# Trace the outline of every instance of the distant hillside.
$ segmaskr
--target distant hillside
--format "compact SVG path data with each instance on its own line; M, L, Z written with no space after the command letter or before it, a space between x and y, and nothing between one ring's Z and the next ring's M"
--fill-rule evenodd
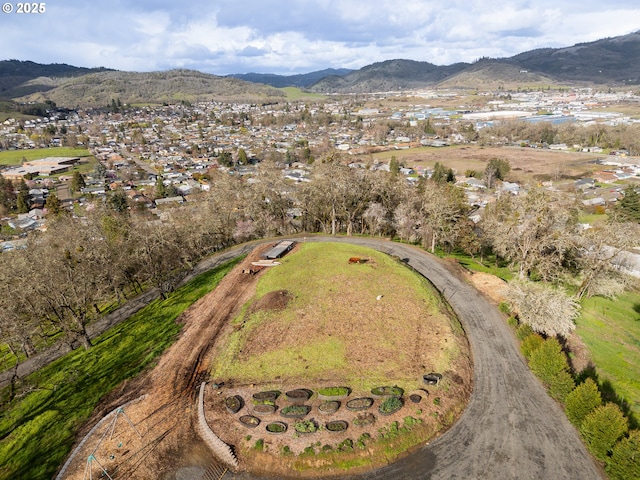
M435 87L494 88L498 86L537 84L570 83L610 85L640 85L640 31L631 34L558 49L538 49L502 59L484 59L473 64L460 63L447 66L437 66L430 63L407 60L393 60L372 64L342 77L327 77L308 88L316 92L352 93Z
M0 98L8 99L20 97L36 92L40 92L50 90L58 85L62 79L111 70L102 67L93 69L72 66L65 64L40 64L30 61L6 60L0 62Z
M375 63L342 77L333 76L324 78L312 86L310 90L318 93L335 92L354 92L393 91L403 89L421 88L427 85L434 85L442 80L463 70L469 64L461 63L445 66L437 66L430 63L398 59Z
M316 83L322 79L329 76L344 76L354 71L347 69L336 69L330 68L319 71L312 72L304 74L290 75L262 74L257 73L237 74L233 74L228 76L255 83L260 83L278 88L282 88L291 86L295 87L304 88L308 87Z
M283 98L286 94L272 87L255 84L229 77L222 77L189 70L170 70L172 71L144 73L111 71L91 74L67 80L54 89L24 97L24 101L39 101L52 100L58 105L69 107L82 106L106 106L114 99L118 99L123 103L161 103L165 102L218 100L259 101Z
M438 88L465 89L483 89L514 88L518 86L535 85L550 85L556 83L552 78L538 73L530 72L517 66L502 61L489 59L483 59L469 66L460 72L438 83Z
M531 71L536 71L557 79L576 82L590 82L604 84L624 84L635 85L640 84L640 31L627 35L599 40L594 42L578 44L571 47L555 49L539 49L519 54L508 59L512 62Z

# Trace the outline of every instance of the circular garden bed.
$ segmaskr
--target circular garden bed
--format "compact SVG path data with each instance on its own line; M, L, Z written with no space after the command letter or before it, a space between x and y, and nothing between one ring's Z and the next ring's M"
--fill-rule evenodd
M345 406L348 410L355 411L365 410L370 408L373 404L373 399L369 397L362 397L360 398L356 398L348 401Z
M350 388L346 387L326 387L318 390L318 399L328 401L341 400L347 397L351 392Z
M275 413L276 409L278 408L274 405L270 404L257 404L259 405L254 405L253 410L253 412L257 415L267 415Z
M280 396L280 392L276 390L271 390L269 391L264 391L258 392L252 395L252 399L256 402L272 401L274 402Z
M306 420L302 421L294 423L294 429L297 433L306 434L315 433L318 429L318 425L312 420Z
M286 392L285 395L288 400L294 403L303 403L309 400L313 393L311 390L305 389L295 389Z
M403 406L403 402L401 398L394 396L390 396L385 399L379 406L378 410L380 414L385 416L390 415L400 410Z
M324 401L318 405L318 411L323 414L332 414L336 412L339 408L340 406L340 401L330 400L328 401Z
M258 426L261 422L262 421L258 418L252 415L244 415L240 417L239 416L239 421L245 426L250 428L254 428Z
M266 427L266 431L271 434L281 434L287 431L288 427L286 423L277 421L276 422L272 422L267 425Z
M381 398L388 397L400 397L404 394L404 390L402 388L395 386L380 386L382 387L377 387L371 390L371 394L375 397Z
M309 405L291 405L285 407L280 410L281 415L286 418L301 418L305 416L310 412L311 408Z
M437 385L442 378L442 375L438 373L428 373L430 374L423 375L423 380L425 384L430 385Z
M232 414L236 414L243 408L244 402L240 395L236 395L225 398L225 406L228 412Z
M345 431L348 427L348 425L346 421L338 420L333 421L327 422L325 426L327 431L334 432L341 432Z

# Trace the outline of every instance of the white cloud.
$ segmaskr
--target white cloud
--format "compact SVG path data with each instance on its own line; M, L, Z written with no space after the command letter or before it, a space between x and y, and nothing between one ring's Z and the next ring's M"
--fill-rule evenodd
M47 5L47 13L41 16L0 15L0 32L12 41L2 45L3 58L27 59L45 63L61 62L84 66L104 66L128 70L151 70L185 66L222 74L250 71L296 73L331 67L359 68L371 63L396 58L408 58L442 65L462 61L470 62L482 56L506 57L539 47L561 47L629 33L640 29L640 4L635 0L610 0L606 3L593 0L415 0L411 2L392 0L292 0L288 2L269 0L193 0L188 4L164 0L127 2L60 0Z

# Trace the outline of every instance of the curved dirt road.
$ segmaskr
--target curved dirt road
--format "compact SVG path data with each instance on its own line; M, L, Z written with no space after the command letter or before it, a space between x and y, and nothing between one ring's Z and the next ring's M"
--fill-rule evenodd
M528 369L518 350L515 339L497 309L476 290L446 269L440 260L415 247L379 240L363 238L309 237L306 241L346 242L370 247L401 258L432 282L445 297L458 315L468 335L474 358L474 390L469 405L460 419L450 430L433 442L394 464L363 475L346 477L350 480L391 479L462 479L466 480L487 479L527 479L580 480L603 479L602 474L584 447L577 432L566 418L562 410L547 394L539 382ZM247 474L228 474L224 477L245 480L257 478Z

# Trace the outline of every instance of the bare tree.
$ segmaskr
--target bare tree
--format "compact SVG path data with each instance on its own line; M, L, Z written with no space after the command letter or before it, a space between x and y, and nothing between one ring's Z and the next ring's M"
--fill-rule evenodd
M507 295L519 317L520 321L528 325L535 331L550 336L568 336L575 328L574 320L579 314L579 304L562 289L539 283L516 281L509 284Z
M517 197L504 195L487 208L482 224L483 230L491 241L494 252L518 266L520 279L527 278L534 272L545 280L556 278L562 271L564 263L574 250L573 240L577 222L576 209L571 205L564 205L551 194L539 188L533 188L525 195Z

